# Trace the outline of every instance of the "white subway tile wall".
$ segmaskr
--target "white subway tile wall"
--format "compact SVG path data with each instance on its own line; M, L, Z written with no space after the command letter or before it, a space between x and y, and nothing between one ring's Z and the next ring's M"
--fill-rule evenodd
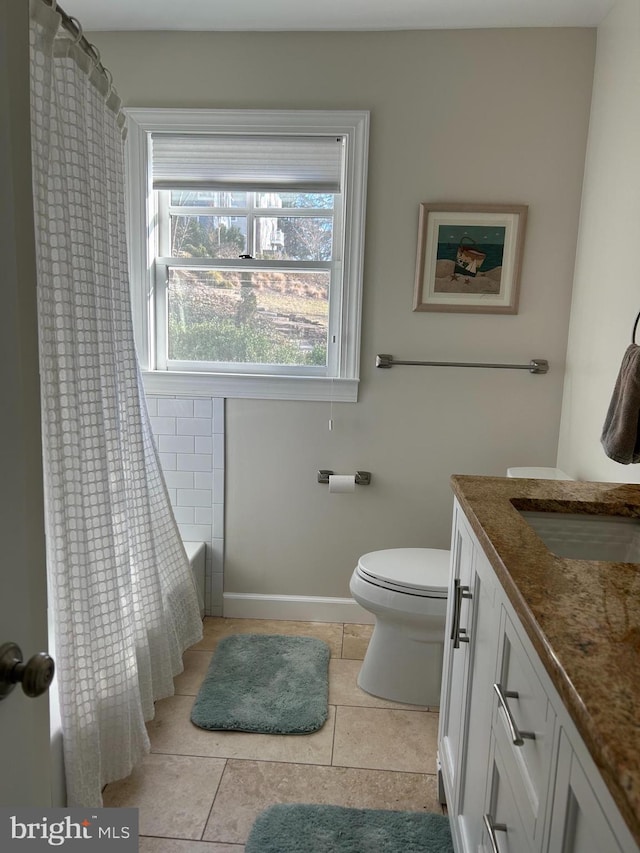
M206 545L205 614L211 616L222 616L224 556L224 398L196 398L147 395L147 403L153 431L176 520L184 541L203 541Z

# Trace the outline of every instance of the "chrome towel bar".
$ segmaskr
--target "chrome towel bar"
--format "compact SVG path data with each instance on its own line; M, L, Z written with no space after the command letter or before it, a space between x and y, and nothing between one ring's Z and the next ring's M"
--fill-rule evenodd
M543 359L531 359L528 364L509 364L454 362L428 361L398 360L389 354L378 354L376 357L376 368L390 368L395 365L443 366L452 367L489 368L527 370L533 374L546 374L549 370L549 364L547 360Z

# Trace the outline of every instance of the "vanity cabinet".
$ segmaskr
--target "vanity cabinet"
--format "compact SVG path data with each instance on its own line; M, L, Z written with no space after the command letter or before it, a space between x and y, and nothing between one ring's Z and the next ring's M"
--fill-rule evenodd
M637 853L639 848L625 824L588 751L530 641L462 509L455 500L451 565L438 744L440 790L447 804L455 851L461 853Z

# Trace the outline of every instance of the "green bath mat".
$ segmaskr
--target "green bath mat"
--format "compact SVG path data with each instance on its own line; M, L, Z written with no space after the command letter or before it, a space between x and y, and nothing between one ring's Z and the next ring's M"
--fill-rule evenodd
M330 654L329 645L318 639L298 636L239 634L224 638L218 645L191 712L191 719L194 724L207 730L229 730L270 734L300 734L314 732L321 728L328 716L328 666Z
M453 853L453 846L447 818L435 813L342 808L338 806L314 805L287 805L272 806L260 814L254 823L245 847L245 853Z

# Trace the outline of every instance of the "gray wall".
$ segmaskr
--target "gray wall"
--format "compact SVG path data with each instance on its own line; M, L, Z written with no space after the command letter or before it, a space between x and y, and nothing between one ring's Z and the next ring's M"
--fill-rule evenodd
M607 458L600 444L600 435L623 353L630 342L633 323L640 308L640 273L634 258L640 232L640 102L638 98L638 84L640 80L640 5L637 0L619 0L598 29L597 57L574 288L558 462L581 479L639 483L638 465L623 466Z
M333 406L334 431L327 430L330 404L240 400L227 401L225 592L345 596L356 557L365 551L394 546L449 546L452 499L448 482L451 472L503 474L508 465L552 465L556 462L564 363L595 50L595 31L582 29L508 30L364 33L93 33L95 41L126 105L237 108L369 109L371 120L360 402ZM412 313L418 206L423 201L518 203L530 205L518 316ZM401 366L383 372L373 367L377 351L408 359L527 362L532 356L550 359L551 373L533 377L526 372ZM349 495L332 495L315 481L318 467L351 474L358 468L372 471L374 483Z

